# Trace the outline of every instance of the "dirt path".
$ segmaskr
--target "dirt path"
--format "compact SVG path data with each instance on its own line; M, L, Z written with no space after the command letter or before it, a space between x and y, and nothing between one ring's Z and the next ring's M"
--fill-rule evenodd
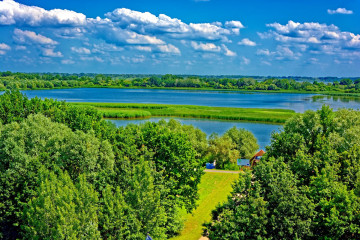
M220 170L208 169L203 170L206 172L212 173L210 172L217 173L223 173L238 174L242 172L240 171L234 171Z

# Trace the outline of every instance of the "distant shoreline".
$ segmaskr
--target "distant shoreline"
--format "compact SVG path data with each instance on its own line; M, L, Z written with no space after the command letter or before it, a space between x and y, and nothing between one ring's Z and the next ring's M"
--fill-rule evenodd
M298 78L284 77L275 78L273 77L265 77L261 79L253 77L229 78L225 76L220 78L209 76L180 76L169 74L158 76L152 76L148 77L133 75L105 75L101 74L93 75L65 75L20 73L0 72L0 90L10 90L14 89L23 90L40 90L63 89L88 88L136 89L173 90L206 91L246 92L281 93L313 94L332 95L360 97L360 78L330 78L330 82L323 81L315 78L311 80Z
M72 89L89 88L112 89L137 89L160 90L175 90L198 91L207 91L222 92L247 93L251 94L252 92L261 93L277 93L300 94L317 94L327 96L336 96L353 97L360 98L360 93L350 93L331 91L324 92L314 91L307 91L285 90L258 90L236 89L225 89L203 88L191 88L169 87L126 87L104 86L81 86L77 87L62 87L46 88L26 89L20 88L16 90L23 91L32 91L51 90ZM0 92L4 92L12 89L0 89Z

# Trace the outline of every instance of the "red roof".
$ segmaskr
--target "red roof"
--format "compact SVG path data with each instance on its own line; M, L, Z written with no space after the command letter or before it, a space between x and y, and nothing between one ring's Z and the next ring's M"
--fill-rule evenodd
M265 151L261 150L253 156L250 160L251 161L255 159L255 158L259 156L263 156L265 153Z
M253 156L253 157L262 156L265 154L265 151L261 150L260 151Z

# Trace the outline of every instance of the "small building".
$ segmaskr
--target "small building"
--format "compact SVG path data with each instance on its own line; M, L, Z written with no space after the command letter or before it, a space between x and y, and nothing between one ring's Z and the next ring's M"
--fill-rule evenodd
M240 166L246 166L250 167L250 160L248 159L237 159L237 165Z
M265 151L261 150L253 156L250 160L251 167L254 167L259 161L260 163L260 161L262 157L265 153Z

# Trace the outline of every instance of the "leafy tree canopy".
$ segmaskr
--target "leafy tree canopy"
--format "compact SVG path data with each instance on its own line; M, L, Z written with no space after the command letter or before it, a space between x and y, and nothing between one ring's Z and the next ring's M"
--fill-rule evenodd
M360 196L359 192L360 172L360 111L342 109L335 112L327 106L323 106L321 110L315 111L308 111L291 119L286 123L282 132L273 134L271 144L267 149L267 153L260 163L251 171L241 174L239 179L234 185L233 193L226 203L220 206L213 212L212 222L205 224L206 232L211 239L360 239Z

